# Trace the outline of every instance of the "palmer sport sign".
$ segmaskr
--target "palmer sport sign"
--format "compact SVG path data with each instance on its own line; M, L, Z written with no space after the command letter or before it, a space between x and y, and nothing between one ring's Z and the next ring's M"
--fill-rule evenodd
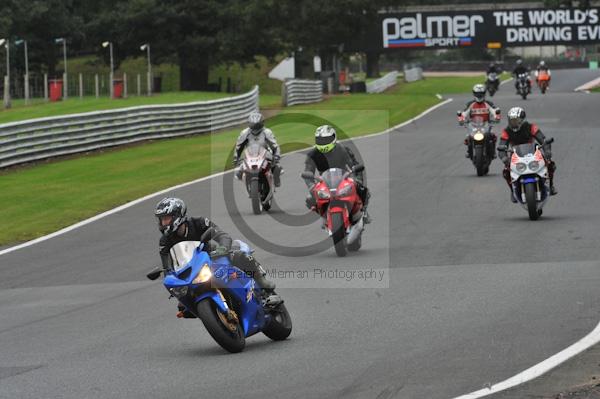
M369 48L383 50L409 48L450 48L474 46L496 48L506 46L516 46L600 43L600 9L531 9L509 10L406 13L402 14L381 14L380 29L377 42L370 40Z

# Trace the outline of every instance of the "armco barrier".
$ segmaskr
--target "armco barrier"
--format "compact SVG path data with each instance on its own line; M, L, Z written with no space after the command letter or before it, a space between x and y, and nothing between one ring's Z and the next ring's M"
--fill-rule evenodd
M0 124L0 168L21 163L57 156L121 145L146 140L209 132L239 125L245 122L249 113L258 110L258 101L259 91L257 85L252 91L238 96L217 100L168 105L153 105L37 119L4 124Z
M414 82L423 79L423 73L422 68L418 67L412 67L414 68L405 69L404 72L404 78L405 82Z
M398 71L392 71L381 78L367 83L367 93L378 93L382 92L391 87L397 83L397 79L399 74Z
M288 106L300 104L319 102L323 100L323 84L321 80L310 80L290 79L283 82L282 96L283 106Z

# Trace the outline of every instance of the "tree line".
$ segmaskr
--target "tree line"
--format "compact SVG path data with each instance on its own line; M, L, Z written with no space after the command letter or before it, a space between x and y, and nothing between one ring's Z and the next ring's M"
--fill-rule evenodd
M127 57L144 55L140 50L140 44L150 43L153 63L171 62L179 65L182 90L197 90L207 87L209 68L214 65L237 62L250 64L258 54L270 58L302 49L305 54L319 54L323 60L329 60L332 54L338 54L367 33L381 8L423 4L418 1L386 0L330 0L322 2L311 0L46 0L0 0L0 38L19 39L28 41L30 70L42 71L58 76L57 68L62 57L62 46L55 43L55 38L67 38L69 57L96 54L108 63L108 52L99 45L107 40L113 43L116 66ZM379 54L367 54L367 71L370 76L376 73ZM13 57L15 69L24 70L22 57ZM458 1L430 0L427 4L465 3Z

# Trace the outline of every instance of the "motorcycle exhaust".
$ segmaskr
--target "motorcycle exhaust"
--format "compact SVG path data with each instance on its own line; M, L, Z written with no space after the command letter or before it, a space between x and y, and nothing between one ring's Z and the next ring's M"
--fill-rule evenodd
M362 216L361 219L355 224L350 227L349 232L347 236L347 244L351 244L359 238L364 228L364 226Z

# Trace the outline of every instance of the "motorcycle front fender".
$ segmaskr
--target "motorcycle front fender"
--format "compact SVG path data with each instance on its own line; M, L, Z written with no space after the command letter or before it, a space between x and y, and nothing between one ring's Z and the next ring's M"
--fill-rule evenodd
M202 294L194 299L195 304L197 304L203 300L207 299L212 300L223 313L228 313L229 309L227 305L223 300L219 292L217 291L209 291Z
M347 209L348 208L337 205L333 205L335 206L330 205L330 208L328 209L327 216L327 225L330 232L333 228L332 223L332 215L337 213L342 214L342 217L344 221L344 227L347 228L350 224L349 218L349 214Z

